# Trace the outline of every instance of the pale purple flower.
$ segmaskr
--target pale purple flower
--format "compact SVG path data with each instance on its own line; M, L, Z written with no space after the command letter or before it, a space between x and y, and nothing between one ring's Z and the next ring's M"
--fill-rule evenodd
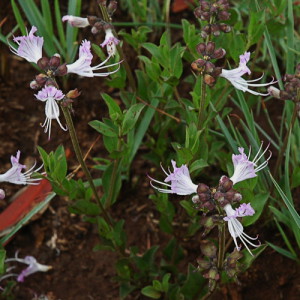
M10 44L10 49L14 54L19 56L25 59L29 62L37 63L38 61L42 56L42 52L43 42L44 42L43 37L35 36L34 34L37 30L38 29L34 26L33 25L28 35L28 33L27 32L27 36L14 37L14 43L15 41L18 45L18 49L13 48Z
M261 145L257 153L253 159L254 160L250 161L251 147L248 156L244 153L244 148L240 147L238 149L240 153L240 154L236 155L234 154L232 155L232 159L234 167L234 173L230 179L235 184L238 182L258 176L255 174L267 166L272 153L269 150L270 154L269 157L262 163L258 166L257 164L259 161L264 155L270 146L268 145L265 150L262 151L263 143L261 143Z
M165 169L161 166L162 169L167 176L164 182L159 181L154 179L149 176L147 176L151 179L150 183L152 187L163 193L172 193L180 195L189 195L195 193L197 193L197 188L198 186L193 183L191 179L189 171L186 165L182 165L181 167L177 168L176 166L176 162L172 160L172 165L174 170L172 173L169 168L169 173L165 171ZM152 182L155 182L170 188L170 189L159 188L159 187L154 186ZM170 184L166 183L170 181Z
M239 207L235 209L235 213L228 216L223 219L226 221L228 221L229 218L236 218L240 217L251 216L255 214L255 212L250 203L246 204L247 203L244 203L239 206Z
M230 70L222 69L222 74L221 72L220 76L225 78L230 81L233 86L237 89L241 90L244 92L248 92L254 95L268 96L269 94L270 93L263 94L249 89L249 87L263 87L268 86L277 82L273 79L270 83L261 84L253 83L259 81L263 76L263 75L256 79L247 81L241 77L246 73L250 76L251 72L247 65L250 59L250 52L246 52L242 55L240 55L240 62L238 68L237 68Z
M105 30L105 34L106 33L104 42L101 44L100 45L102 48L106 46L107 50L107 52L109 55L110 56L114 56L116 52L116 45L120 42L114 35L111 28L109 28Z
M38 172L42 167L41 165L38 169L34 170L36 164L35 164L27 171L23 173L22 174L22 169L26 169L26 166L19 163L20 155L21 151L17 151L16 157L12 156L11 157L11 162L12 166L6 173L2 174L0 174L0 182L7 182L15 184L20 184L24 185L28 184L35 185L39 184L39 180L42 180L40 179L32 179L31 176L33 172Z
M18 253L17 251L15 258L10 258L5 260L6 264L8 262L16 262L23 263L28 265L28 267L23 270L20 274L11 273L3 276L0 279L0 281L4 279L12 276L16 276L18 282L24 282L25 277L37 272L46 272L53 268L52 267L52 266L40 264L37 261L33 256L26 256L24 259L18 258ZM15 267L11 267L10 270L14 268Z
M63 99L65 95L63 94L61 90L59 90L53 86L46 86L40 91L35 96L37 99L43 102L46 102L45 109L46 118L44 123L41 127L45 127L44 133L50 132L48 136L50 140L51 131L51 127L52 119L56 119L61 128L66 132L67 128L64 128L59 119L60 113L59 107L56 101L59 101Z
M74 63L67 65L66 66L69 74L70 73L74 73L81 76L90 77L104 77L117 72L119 70L121 62L116 63L108 65L105 66L105 64L110 58L110 56L107 58L101 63L95 66L91 67L92 58L93 58L91 51L91 45L89 41L85 40L83 40L81 45L79 49L79 58ZM110 72L100 73L95 72L95 71L114 66L118 64L118 68L114 71Z
M62 21L65 22L66 20L69 24L70 25L74 27L78 27L82 28L86 27L90 25L88 20L87 18L83 18L70 15L66 15L62 17Z
M261 245L260 241L259 244L255 244L251 241L257 240L258 236L254 238L251 237L244 233L244 229L241 223L237 218L238 217L246 216L248 215L252 215L255 213L252 207L246 204L247 207L243 206L243 208L234 210L230 204L227 204L224 208L226 215L228 216L223 219L228 222L228 228L229 232L233 239L236 247L239 252L241 248L239 245L238 247L237 238L239 238L252 256L254 256L253 255L249 248L247 244L248 244L256 248L260 246Z

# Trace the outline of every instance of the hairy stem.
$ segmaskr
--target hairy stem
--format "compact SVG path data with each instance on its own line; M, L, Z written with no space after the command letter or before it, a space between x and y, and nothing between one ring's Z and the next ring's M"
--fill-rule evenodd
M202 129L203 128L204 118L205 101L206 93L206 84L204 82L204 76L201 81L201 93L199 106L198 117L198 129Z
M113 226L113 224L111 218L106 211L102 204L98 194L91 175L85 163L77 137L72 118L71 116L68 108L62 105L61 104L61 108L65 117L72 143L77 159L81 166L86 176L90 186L97 201L99 207L101 211L106 222L111 226Z
M106 201L105 208L109 208L111 206L112 202L113 192L115 188L116 178L117 172L119 165L119 159L115 159L114 162L112 174L109 188L108 195ZM118 138L117 151L120 151L121 143L121 139L120 137Z

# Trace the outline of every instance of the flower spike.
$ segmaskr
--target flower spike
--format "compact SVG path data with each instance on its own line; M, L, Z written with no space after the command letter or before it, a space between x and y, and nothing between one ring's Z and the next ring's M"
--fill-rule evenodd
M66 65L68 73L74 73L80 76L89 77L104 77L117 72L119 70L121 62L116 63L108 65L104 64L109 60L111 56L109 56L101 63L95 66L91 67L91 64L93 56L91 52L91 45L89 41L85 40L83 40L81 45L79 49L79 58L74 63L67 65ZM115 66L117 65L119 67L115 70L111 72L106 72L102 73L98 72L93 72L95 71Z
M172 165L174 170L172 173L169 168L169 173L165 171L165 170L161 165L161 167L163 171L167 176L165 180L163 182L156 180L149 176L151 186L160 192L165 193L169 193L181 195L189 195L195 193L197 193L197 188L198 186L193 183L190 177L190 174L188 169L186 165L182 165L181 167L177 168L176 166L176 162L172 160ZM155 182L170 188L171 189L160 188L153 185L153 182ZM166 183L170 181L170 184Z
M23 173L22 174L22 169L25 169L26 167L25 165L21 165L19 162L21 152L17 151L16 157L12 156L11 157L11 162L12 166L6 173L2 174L0 174L0 182L7 182L15 184L19 184L26 185L26 184L37 185L41 179L35 179L31 178L31 176L33 172L37 172L41 169L43 165L38 168L34 170L36 163L27 171Z
M243 75L247 73L249 75L251 74L251 70L246 66L250 59L250 52L246 52L242 55L240 55L240 60L239 67L231 70L222 69L222 74L221 72L220 77L226 78L235 88L243 91L244 92L248 92L254 95L267 96L269 95L269 93L263 94L249 89L249 87L263 87L271 85L277 82L273 78L271 82L263 84L259 84L253 83L259 81L264 75L264 74L260 77L256 79L252 80L248 80L248 81L242 78Z
M43 37L35 36L34 34L37 30L38 29L34 26L33 25L28 35L28 33L27 32L27 36L14 37L14 42L18 43L18 48L16 49L9 45L11 51L16 55L21 57L25 59L29 62L37 63L40 58L42 58L42 49L44 40Z
M244 152L244 148L240 147L238 149L240 153L240 154L236 155L234 154L232 155L232 159L234 167L234 173L230 179L233 183L234 184L241 181L252 178L258 176L255 174L265 168L268 164L269 159L270 159L272 154L271 151L269 156L262 164L258 165L257 164L267 151L269 147L270 143L266 148L266 149L262 151L263 143L263 141L257 153L252 161L249 160L251 152L251 146L249 151L248 158Z
M44 88L36 94L35 95L37 99L43 102L46 102L45 109L46 119L42 127L45 127L44 133L50 132L49 133L48 137L50 141L51 131L51 125L52 119L56 119L61 128L66 132L67 128L64 128L61 123L59 119L60 111L59 112L59 107L56 101L59 101L63 99L65 95L61 92L63 91L57 89L53 86L47 86Z
M250 204L242 204L238 209L234 210L230 204L227 204L224 208L225 211L227 215L228 216L223 219L228 222L228 228L229 232L233 239L236 247L239 252L241 248L242 247L238 246L237 239L239 237L243 244L251 255L253 256L253 255L247 244L248 244L256 248L260 246L261 245L260 241L259 244L255 244L251 241L258 240L258 235L255 239L251 237L245 233L242 224L237 219L237 217L250 216L254 214L255 212L253 208L252 208Z

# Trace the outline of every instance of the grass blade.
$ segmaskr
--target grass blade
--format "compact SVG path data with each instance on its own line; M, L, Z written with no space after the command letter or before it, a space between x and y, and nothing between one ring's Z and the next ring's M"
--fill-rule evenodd
M282 198L290 213L296 223L298 227L299 229L300 227L300 217L296 210L295 209L293 205L284 193L280 187L272 176L270 172L269 171L269 175L278 192Z

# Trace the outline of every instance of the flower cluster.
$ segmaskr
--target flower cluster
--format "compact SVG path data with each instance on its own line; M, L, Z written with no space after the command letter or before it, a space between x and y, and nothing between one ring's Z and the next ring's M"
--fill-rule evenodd
M226 52L223 48L215 49L215 43L213 42L209 42L206 44L207 43L202 43L198 44L196 48L197 52L203 56L203 59L197 59L197 60L193 62L191 66L193 70L197 71L202 75L204 76L204 82L210 86L213 86L216 82L217 77L220 76L221 72L222 72L222 68L218 67L216 67L214 63L211 62L212 59L220 59L224 57L226 53Z
M224 23L219 23L219 21L224 21L230 19L230 13L228 12L229 4L227 0L219 0L213 3L203 0L199 1L200 6L195 9L194 12L195 16L200 19L209 23L202 28L201 36L204 38L212 34L216 36L220 35L220 31L221 32L227 33L231 31L231 27Z
M285 83L284 88L282 91L272 86L268 89L269 93L276 98L283 100L289 100L293 101L297 103L300 101L299 90L300 92L300 64L296 65L296 70L294 75L288 74L285 75L283 79Z
M109 65L105 65L115 52L115 44L118 42L112 38L112 32L108 29L107 39L104 41L103 46L106 45L109 49L109 56L102 62L97 65L93 66L92 65L93 56L91 52L91 44L88 40L83 40L79 48L79 58L72 64L61 63L60 56L59 54L54 54L50 59L42 56L42 51L44 39L41 37L35 35L37 28L33 26L29 33L26 36L16 37L14 39L18 46L16 49L11 46L10 47L13 53L25 59L29 62L37 64L44 72L36 76L35 80L30 83L31 88L38 90L41 90L34 96L39 100L45 103L45 111L46 119L43 126L50 140L51 132L51 125L52 119L56 119L62 130L68 130L61 123L59 119L60 114L58 102L67 100L61 90L59 90L55 80L55 76L61 76L72 73L80 76L91 77L105 77L118 71L120 67L120 62L114 63ZM66 16L63 19L82 28L87 21L82 18L77 19L76 17ZM116 66L116 70L109 72L101 72L102 69L108 68Z
M17 277L17 281L20 282L24 282L25 278L26 277L33 274L37 272L46 272L53 268L52 267L52 266L40 264L37 261L33 256L27 256L23 259L18 257L18 251L15 256L15 258L10 258L5 260L5 263L15 262L22 263L28 265L28 267L22 270L20 274L14 273L8 273L0 277L0 281L1 281L7 278L13 277ZM7 268L7 272L9 272L16 267L14 266Z
M254 247L258 247L260 244L255 244L251 241L258 239L251 237L244 233L242 225L238 218L248 216L252 216L255 212L250 203L244 203L235 209L231 206L242 201L242 195L232 188L235 184L244 180L258 176L256 174L268 165L268 162L271 156L271 152L267 159L260 164L259 163L263 158L269 147L269 144L263 151L263 142L254 158L250 161L251 148L248 156L246 156L242 147L238 148L240 154L232 154L232 160L234 169L234 173L230 178L226 176L221 177L218 187L214 188L210 188L206 185L202 183L195 185L191 179L189 171L185 164L178 168L175 161L172 161L173 168L173 172L167 172L162 166L162 169L167 176L163 182L155 179L149 176L151 186L160 192L165 193L172 193L180 195L193 195L192 201L197 205L197 208L205 212L213 211L215 208L222 209L226 215L224 219L228 224L228 230L234 241L237 249L240 250L237 241L238 237L252 255L247 243ZM165 186L165 188L157 187L155 183Z

